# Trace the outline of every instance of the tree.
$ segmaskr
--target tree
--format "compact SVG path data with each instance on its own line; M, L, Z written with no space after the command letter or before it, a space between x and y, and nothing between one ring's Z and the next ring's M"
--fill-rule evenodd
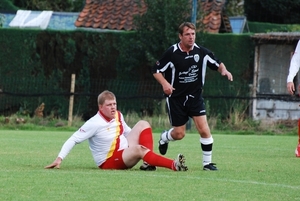
M19 8L15 6L11 1L12 0L1 0L0 3L0 10L13 11L19 10L17 9Z
M182 22L187 21L191 21L191 1L185 0L145 0L145 2L147 5L147 11L144 15L135 17L135 23L137 27L137 34L139 46L144 53L146 60L152 65L165 50L165 49L178 40L178 27Z
M0 27L2 27L5 21L5 16L2 14L0 14Z
M300 22L300 0L295 0L291 1L283 0L244 0L244 8L246 16L249 21L262 22L276 23L281 24L299 24Z
M240 16L244 15L244 8L243 4L244 0L226 0L225 6L226 10L226 14L229 16Z
M61 12L80 12L82 9L85 3L85 1L83 0L11 0L15 6L19 7L23 9L30 10L49 10Z

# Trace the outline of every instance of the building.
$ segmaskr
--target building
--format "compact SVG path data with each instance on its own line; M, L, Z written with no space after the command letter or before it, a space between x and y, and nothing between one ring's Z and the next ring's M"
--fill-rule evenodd
M255 43L255 52L253 84L251 88L251 93L253 98L251 106L251 114L254 120L264 119L271 120L289 120L287 119L295 120L300 118L299 108L299 91L296 92L297 95L293 96L289 95L286 88L286 83L290 61L298 41L300 38L300 32L278 33L261 33L255 34L251 37ZM299 84L299 73L297 79L297 75L294 80L295 84Z

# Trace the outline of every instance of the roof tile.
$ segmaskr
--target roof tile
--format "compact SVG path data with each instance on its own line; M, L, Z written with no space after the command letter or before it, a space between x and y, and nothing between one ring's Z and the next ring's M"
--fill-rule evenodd
M147 11L147 7L144 0L136 1L138 0L86 0L86 3L83 9L80 13L75 23L75 27L95 28L104 29L127 30L134 30L135 28L133 21L133 16L139 14L137 15L142 15Z
M144 0L87 0L83 9L80 13L75 23L76 27L92 28L99 29L129 30L134 30L135 28L133 20L133 15L141 15L147 12L147 7ZM218 33L222 22L223 8L225 0L200 0L197 1L200 2L200 7L204 15L201 22L204 28L204 32Z
M201 23L204 29L203 31L210 33L219 33L219 30L221 26L222 18L223 7L225 2L225 0L202 0L201 3L201 8L203 13L203 17Z

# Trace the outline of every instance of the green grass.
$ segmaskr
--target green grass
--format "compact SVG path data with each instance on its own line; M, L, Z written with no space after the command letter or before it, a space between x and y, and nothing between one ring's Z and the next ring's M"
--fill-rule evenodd
M34 131L0 130L0 200L24 201L63 200L111 200L115 201L120 200L138 201L153 200L231 200L271 200L299 200L300 181L299 166L300 159L295 157L294 152L297 142L297 136L290 136L274 135L276 136L214 134L214 141L213 162L217 163L219 171L210 172L202 170L202 156L200 148L198 134L188 133L183 140L170 143L168 152L166 156L173 158L179 153L183 153L186 157L186 163L190 169L186 172L174 172L168 169L159 168L154 172L139 171L139 164L130 170L100 170L95 165L86 142L76 146L63 162L60 169L44 169L44 166L50 164L56 157L63 143L73 133L69 131ZM158 132L155 136L155 150L157 151L157 141L159 137Z
M208 117L208 124L210 125L210 129L215 133L221 134L234 132L235 134L252 135L258 133L261 135L293 135L298 132L298 120L288 120L266 121L255 121L250 118L243 118L243 113L234 112L230 118L221 120L219 117ZM42 118L26 116L24 115L15 114L8 117L0 116L0 128L8 130L23 130L54 131L73 131L78 129L84 122L80 116L74 116L70 127L68 124L68 120L52 118L51 116ZM125 120L130 127L132 127L142 118L150 123L154 132L160 132L165 129L170 127L169 119L167 115L147 116L142 117L135 113L129 113L124 116ZM186 132L197 132L194 122L191 119L190 124L190 129Z

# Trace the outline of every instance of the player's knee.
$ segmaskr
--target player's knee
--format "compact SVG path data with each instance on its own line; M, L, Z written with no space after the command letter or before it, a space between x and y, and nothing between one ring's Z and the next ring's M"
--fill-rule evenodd
M142 145L136 145L135 148L136 153L139 153L140 156L146 155L144 154L150 150L146 147Z
M209 129L207 129L199 131L200 136L203 138L207 138L211 137L211 133Z
M137 124L142 128L146 128L151 127L149 123L150 122L148 122L144 120L139 120Z
M211 135L211 133L209 127L208 126L200 129L198 129L198 131L201 136L201 137L205 138L209 138Z
M172 135L173 139L178 140L180 140L185 137L185 132L175 132L173 131Z

